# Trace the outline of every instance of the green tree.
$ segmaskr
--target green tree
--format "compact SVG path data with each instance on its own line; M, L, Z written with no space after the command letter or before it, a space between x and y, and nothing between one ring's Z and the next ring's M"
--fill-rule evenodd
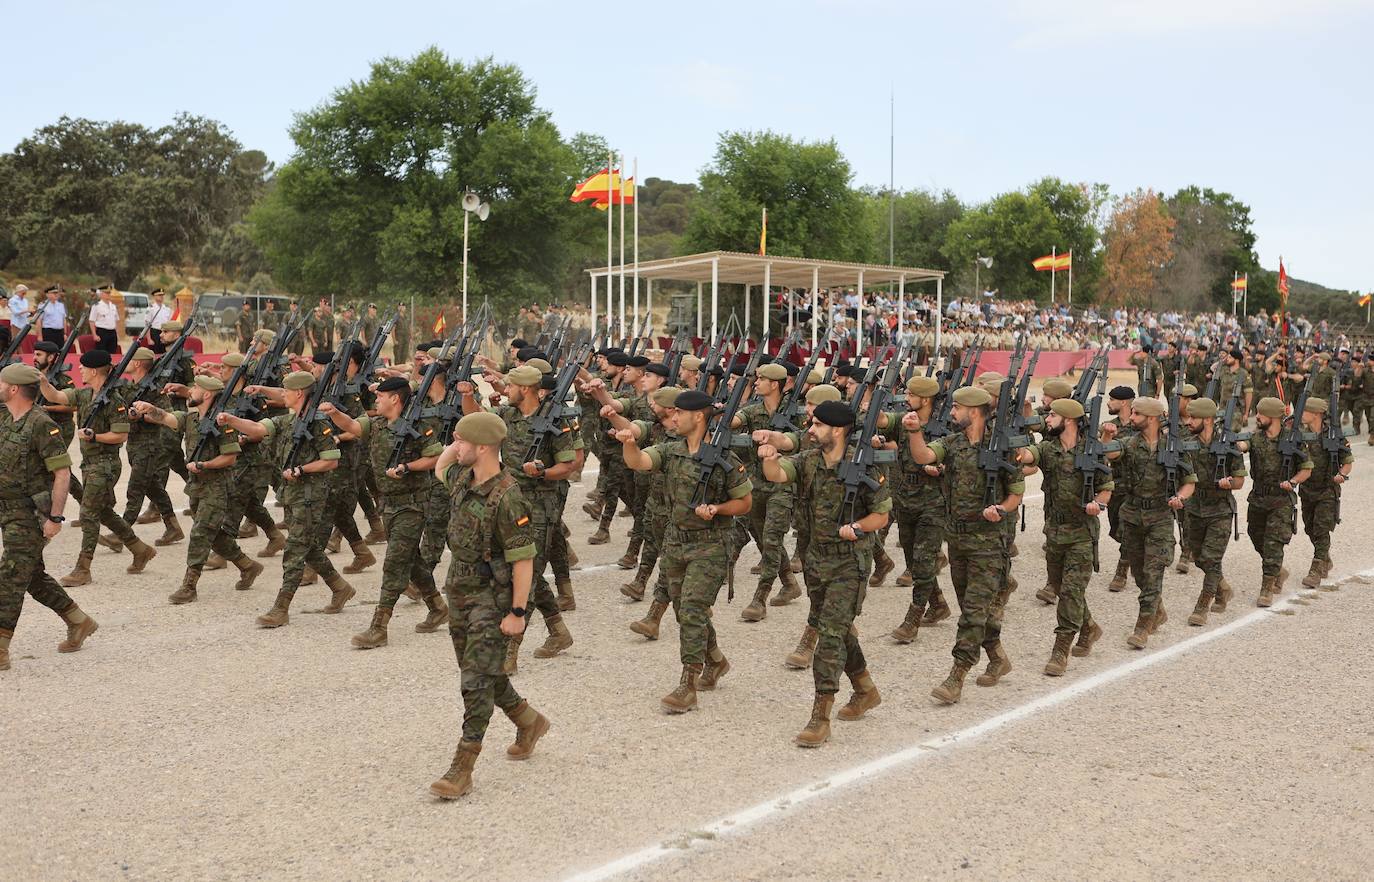
M966 208L950 190L936 192L918 189L897 192L892 201L893 258L896 265L950 271L954 268L943 250L947 240L949 227L963 217ZM867 260L887 264L889 255L889 204L887 190L866 189L864 193L866 210L869 216L867 226L875 234Z
M277 282L310 295L338 291L359 295L415 295L454 299L461 287L464 191L473 191L492 205L489 220L470 224L469 297L487 295L500 306L547 301L566 275L580 220L568 198L585 161L562 138L546 112L536 106L533 88L517 67L483 59L467 65L432 47L409 59L385 58L373 64L369 78L337 90L324 105L298 116L290 132L298 152L281 170L269 195L251 214L252 233L267 253Z
M148 267L191 259L214 230L235 224L262 191L270 167L261 151L245 151L224 126L212 120L185 114L157 130L125 122L109 123L63 117L20 143L12 153L0 155L0 229L6 230L15 262L34 269L98 275L123 288Z
M1177 223L1174 228L1173 259L1163 275L1162 285L1171 302L1185 308L1231 307L1230 285L1235 276L1259 269L1254 249L1255 236L1251 227L1250 208L1230 194L1190 185L1180 190L1165 201L1166 208Z

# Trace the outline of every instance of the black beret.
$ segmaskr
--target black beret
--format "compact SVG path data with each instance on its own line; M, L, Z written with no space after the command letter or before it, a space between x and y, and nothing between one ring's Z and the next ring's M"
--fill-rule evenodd
M607 356L611 352L611 348L607 347L603 347L595 352L594 355L600 357Z
M1141 345L1141 352L1147 354L1151 354L1153 351L1153 347L1150 343L1146 343Z
M623 351L616 350L610 353L606 356L608 363L613 366L620 367L624 367L628 364L629 358Z
M536 347L526 345L519 349L516 354L516 358L521 361L527 361L534 358L542 357L544 352Z
M669 368L665 365L661 363L651 363L645 369L647 373L649 373L666 378L669 374Z
M782 363L790 378L791 377L795 377L799 374L800 368L794 363L790 361Z
M399 393L409 394L410 390L410 386L408 381L401 377L390 377L378 384L377 388L377 392Z
M516 338L511 341L509 348L522 349L528 347L530 344L522 338Z
M109 367L111 364L111 357L108 351L101 349L89 351L83 354L80 359L81 366L89 368L94 368Z
M350 360L361 368L365 360L367 353L366 348L361 346L354 346L350 352Z
M725 371L719 364L710 368L707 372L710 375L720 379L725 376Z
M60 347L56 344L49 341L40 341L33 346L35 352L44 352L50 354L56 354L59 350Z
M334 353L326 350L313 353L312 358L313 363L319 365L327 365L331 363L333 359Z
M646 368L651 362L648 356L638 355L627 356L626 366L637 368Z
M745 373L748 366L748 361L735 359L731 364L729 370L731 374L738 376L743 376Z
M832 427L846 427L854 424L855 418L852 408L848 405L839 401L826 401L816 406L813 417L819 422Z
M679 394L675 403L675 409L689 411L700 411L708 409L711 405L713 400L709 394L695 390L687 390Z
M847 364L841 364L836 367L835 372L835 376L848 377L851 375L852 366Z
M443 346L443 341L439 340L431 340L416 344L415 351L422 352L428 352L429 349L435 348L439 348Z
M624 348L617 346L609 346L604 350L605 354L609 355L613 353L624 353Z
M1244 354L1241 349L1237 348L1232 348L1229 353L1230 356L1234 358L1239 359L1243 358Z
M1128 401L1133 400L1136 396L1135 390L1128 386L1123 385L1112 388L1108 394L1111 399Z
M551 391L557 388L557 377L553 374L545 374L541 379L540 388Z

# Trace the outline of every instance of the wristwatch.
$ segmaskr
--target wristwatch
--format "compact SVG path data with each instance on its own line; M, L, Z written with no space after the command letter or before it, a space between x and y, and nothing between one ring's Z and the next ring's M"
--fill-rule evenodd
M66 521L65 516L61 515L52 515L50 514L46 516L48 520L54 523L60 524Z
M525 607L511 607L509 611L510 613L518 618L526 618L527 612Z

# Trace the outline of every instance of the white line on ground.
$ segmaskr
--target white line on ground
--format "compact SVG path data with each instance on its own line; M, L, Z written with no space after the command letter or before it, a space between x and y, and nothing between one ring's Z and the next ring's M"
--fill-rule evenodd
M941 749L967 744L1038 713L1052 708L1255 624L1291 606L1296 592L1269 609L1257 610L1227 624L1087 677L964 729L929 739L812 782L729 815L703 827L693 827L665 837L673 846L659 844L646 847L594 868L568 877L568 882L595 882L616 877L660 860L689 851L700 841L712 841L739 834L752 826L768 820L803 803L862 781L875 778L900 767L936 757ZM1374 577L1374 568L1343 579Z

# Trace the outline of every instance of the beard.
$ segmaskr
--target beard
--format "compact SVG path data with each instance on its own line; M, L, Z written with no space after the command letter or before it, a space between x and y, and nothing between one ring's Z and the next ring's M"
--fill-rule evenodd
M971 419L966 417L959 420L953 421L951 425L953 430L956 432L964 432L971 424Z
M1062 435L1065 427L1062 423L1056 426L1046 426L1045 431L1045 435L1048 437L1056 438Z

